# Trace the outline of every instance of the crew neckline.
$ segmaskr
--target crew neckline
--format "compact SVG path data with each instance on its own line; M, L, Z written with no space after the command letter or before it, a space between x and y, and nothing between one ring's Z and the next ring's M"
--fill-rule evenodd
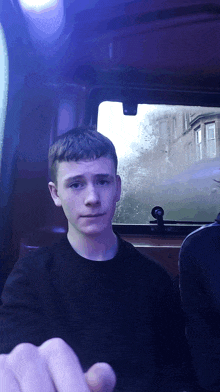
M73 248L68 239L66 235L61 241L67 245L69 250L71 250L71 254L72 252L77 258L85 263L93 265L105 265L114 263L120 261L121 259L120 255L122 251L123 245L123 241L117 233L115 233L117 237L118 243L118 249L114 257L110 259L104 260L94 260L86 258L82 256Z

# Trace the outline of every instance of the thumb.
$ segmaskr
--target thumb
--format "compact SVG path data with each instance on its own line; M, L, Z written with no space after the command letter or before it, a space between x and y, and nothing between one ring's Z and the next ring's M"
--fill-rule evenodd
M91 392L112 392L116 384L116 376L111 366L106 363L95 363L85 374L85 378Z

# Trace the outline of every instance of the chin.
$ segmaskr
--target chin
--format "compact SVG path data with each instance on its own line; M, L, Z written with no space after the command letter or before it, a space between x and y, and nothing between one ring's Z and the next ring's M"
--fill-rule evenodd
M87 230L89 231L84 231L80 233L85 237L94 237L98 236L103 232L99 230Z
M88 227L87 227L82 230L81 232L85 235L91 236L96 235L97 235L101 234L107 230L109 230L108 226L106 225L104 226L103 224L100 228L100 226L94 226L96 225Z

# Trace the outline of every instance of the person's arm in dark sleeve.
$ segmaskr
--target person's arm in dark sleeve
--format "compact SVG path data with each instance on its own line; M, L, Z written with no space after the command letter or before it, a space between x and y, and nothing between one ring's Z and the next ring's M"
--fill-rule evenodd
M5 353L9 353L14 347L20 343L28 342L37 345L41 344L50 337L48 329L48 322L43 311L42 299L38 294L29 278L25 268L21 261L18 261L6 282L3 290L1 299L3 304L0 308L0 354Z
M182 303L186 316L186 334L190 348L196 375L200 385L204 390L216 392L220 390L220 314L216 306L210 282L210 277L208 277L203 264L200 259L200 256L196 256L198 253L192 244L187 241L182 247L179 258L180 272L180 287Z
M167 277L159 292L158 303L155 309L155 333L157 349L159 356L160 377L159 384L160 386L159 391L179 392L182 391L194 391L198 392L199 389L195 377L189 348L185 334L185 319L181 304L179 289L173 281Z

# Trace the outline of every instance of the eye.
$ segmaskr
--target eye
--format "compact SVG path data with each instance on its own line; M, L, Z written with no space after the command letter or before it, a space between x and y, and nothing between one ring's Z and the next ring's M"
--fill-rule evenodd
M80 182L75 182L71 184L70 187L70 188L79 189L83 187L83 184Z
M108 185L109 183L109 181L104 179L102 179L98 181L98 184L103 185Z

